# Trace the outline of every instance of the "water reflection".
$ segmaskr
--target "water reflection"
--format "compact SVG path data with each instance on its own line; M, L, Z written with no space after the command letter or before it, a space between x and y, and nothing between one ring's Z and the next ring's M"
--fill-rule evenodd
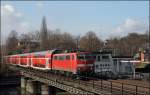
M0 95L21 95L20 92L20 87L12 86L6 86L4 87L0 87Z

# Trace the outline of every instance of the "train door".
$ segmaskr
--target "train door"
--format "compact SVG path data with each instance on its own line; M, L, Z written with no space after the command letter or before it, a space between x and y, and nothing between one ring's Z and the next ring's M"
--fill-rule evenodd
M27 59L28 63L27 62L28 66L31 66L31 58L28 57Z
M47 70L49 67L49 62L50 58L45 57L46 60L45 67Z
M134 70L132 69L134 69L133 64L128 62L127 64L126 62L124 68L125 66L124 70L125 68L125 73L130 74L132 74Z
M29 55L27 58L28 62L27 63L29 67L32 67L32 61L33 55Z
M125 69L123 65L120 60L119 58L118 60L118 70L119 68L118 73L120 74L124 72L125 70L123 69Z
M113 62L113 69L112 67L113 73L115 73L116 75L117 71L117 66L118 68L117 63L117 59L114 59Z
M52 63L53 59L54 61L53 54L46 54L46 58L48 58L48 68L52 70L52 65L53 61Z
M75 55L73 53L70 57L70 61L71 65L70 64L71 71L74 73L72 74L76 74L76 67L75 60L76 62L75 57Z
M20 66L21 62L21 57L19 55L18 59L18 63Z
M71 66L71 62L70 55L66 55L65 58L66 56L65 60L66 60L67 67L69 72L72 70Z
M98 73L102 72L102 68L101 65L102 67L101 60L101 55L97 55L94 63L94 69L96 73Z

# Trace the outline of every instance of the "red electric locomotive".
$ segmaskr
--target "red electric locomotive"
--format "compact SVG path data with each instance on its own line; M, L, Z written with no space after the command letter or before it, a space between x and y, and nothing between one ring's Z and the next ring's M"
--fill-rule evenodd
M76 52L72 53L66 53L56 54L53 56L52 67L53 70L58 70L64 72L62 71L73 73L71 74L80 75L86 75L91 73L92 71L93 73L94 58L91 54L92 53L86 52Z

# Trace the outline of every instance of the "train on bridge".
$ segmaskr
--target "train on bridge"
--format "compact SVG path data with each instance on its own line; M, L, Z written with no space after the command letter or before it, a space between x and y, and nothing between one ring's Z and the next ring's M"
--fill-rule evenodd
M49 50L47 51L35 52L31 53L19 54L14 55L10 55L5 57L6 63L13 64L11 65L16 65L24 67L28 67L32 68L37 69L48 71L52 71L52 72L64 74L77 76L80 75L80 76L85 75L89 76L91 73L91 76L93 72L94 56L89 52L85 52L79 51L81 52L74 50L75 51L64 50L66 51L58 50Z
M106 54L98 52L97 53L81 51L82 50L49 50L45 51L37 52L21 54L11 55L5 56L5 59L6 63L10 64L24 67L29 68L38 69L46 71L50 71L55 73L59 73L71 76L79 77L80 76L103 76L101 75L106 76L117 77L118 75L122 75L133 74L133 68L134 70L132 63L121 63L121 59L117 58L113 58L110 54Z

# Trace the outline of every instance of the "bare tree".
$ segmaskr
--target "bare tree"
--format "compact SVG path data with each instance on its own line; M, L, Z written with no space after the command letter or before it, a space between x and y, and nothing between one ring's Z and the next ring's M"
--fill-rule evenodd
M62 36L60 35L62 35L60 31L61 30L54 30L56 31L49 30L48 34L49 33L48 39L49 37L49 47L50 49L54 49L59 48L59 47L61 40Z
M62 34L62 38L60 39L62 39L60 43L60 44L63 50L64 49L72 49L76 48L75 40L73 39L74 37L70 34L66 32Z
M8 53L13 51L17 50L18 46L18 36L17 32L13 30L13 32L12 30L8 37L6 43L6 45Z
M75 48L75 41L73 36L69 33L65 32L66 33L60 33L62 32L58 29L54 31L50 31L48 32L49 34L49 45L50 49L58 48L61 49L68 49Z
M98 38L94 32L90 31L86 33L85 36L81 37L80 42L80 48L84 49L88 51L96 51L100 49L103 45L103 42Z
M34 32L30 32L26 35L30 35L29 36L31 40L40 41L40 31L32 31Z
M146 47L144 46L148 43L147 38L148 40L146 32L145 34L144 34L131 33L127 35L127 36L119 38L111 38L107 40L107 48L114 48L118 50L117 53L117 55L121 55L132 56L137 52L138 52L139 48L144 47Z

